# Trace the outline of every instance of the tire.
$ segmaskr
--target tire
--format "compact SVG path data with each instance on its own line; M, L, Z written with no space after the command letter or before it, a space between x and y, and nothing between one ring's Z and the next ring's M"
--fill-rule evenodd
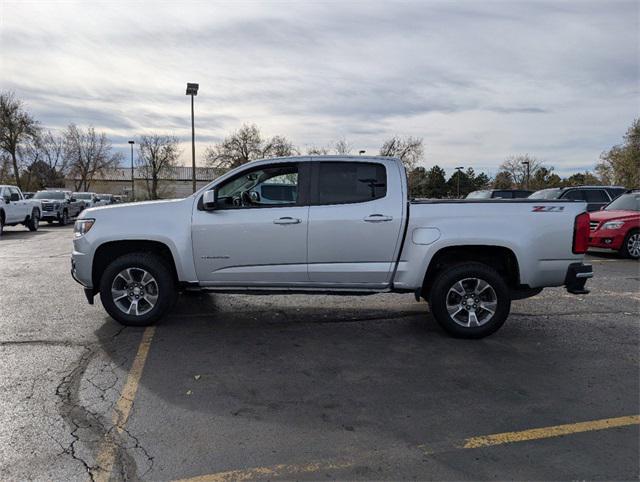
M38 231L39 227L39 213L37 210L33 210L33 211L29 219L26 224L26 225L29 230L29 231L34 232Z
M62 216L59 220L59 224L62 226L66 226L68 224L69 220L68 211L66 210L64 210Z
M130 326L148 326L162 318L175 304L177 297L177 285L171 269L162 258L153 254L137 252L124 255L115 259L106 267L100 282L100 296L102 304L110 316L123 325ZM154 280L150 282L145 272Z
M429 294L429 303L432 314L441 327L448 333L456 337L477 339L485 337L497 331L504 323L509 315L511 302L510 291L504 279L497 271L487 265L477 262L458 263L437 275Z
M2 237L4 228L4 213L2 212L0 212L0 237Z
M640 230L635 229L630 231L625 237L624 241L619 251L622 256L626 258L636 259L640 259Z

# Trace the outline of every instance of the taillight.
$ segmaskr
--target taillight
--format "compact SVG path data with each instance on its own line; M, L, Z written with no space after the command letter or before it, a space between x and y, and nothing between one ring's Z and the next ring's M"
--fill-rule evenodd
M589 240L590 226L590 219L588 213L585 212L580 214L575 218L572 250L574 254L583 254L587 252Z

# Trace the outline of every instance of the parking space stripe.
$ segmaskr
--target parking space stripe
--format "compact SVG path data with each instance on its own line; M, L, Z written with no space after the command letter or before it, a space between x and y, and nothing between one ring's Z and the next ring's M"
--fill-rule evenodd
M640 415L620 417L575 423L511 432L507 432L489 435L466 438L460 448L467 449L471 449L526 441L544 439L585 432L594 431L640 424Z
M418 446L417 448L427 455L463 450L475 449L513 443L551 438L592 431L596 431L636 425L640 425L640 414L620 417L604 419L530 429L519 431L498 433L489 435L476 436L460 440ZM178 480L174 482L217 482L240 481L259 479L270 479L278 477L288 478L317 472L323 470L338 470L355 466L357 460L361 461L369 459L374 460L383 454L380 450L375 453L362 453L353 456L353 460L348 461L344 459L303 464L283 464L265 467L247 468L215 473Z
M155 327L147 327L144 332L135 357L118 401L114 409L112 420L117 436L123 432L131 412L150 347L155 331ZM97 459L98 470L93 479L98 482L107 482L110 478L113 468L117 452L118 445L111 434L107 433L103 439Z

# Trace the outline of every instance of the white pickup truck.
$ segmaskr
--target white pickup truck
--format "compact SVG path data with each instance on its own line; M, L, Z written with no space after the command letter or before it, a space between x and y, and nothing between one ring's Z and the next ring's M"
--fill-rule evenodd
M42 207L40 201L32 199L26 199L21 191L18 187L9 185L0 185L0 236L2 236L4 230L4 226L14 226L19 224L23 224L31 231L37 231L39 227L39 222L42 212Z
M496 331L506 321L512 300L535 295L544 287L565 286L570 293L587 293L584 282L593 275L591 266L583 264L590 230L585 202L533 200L408 200L406 171L399 159L380 157L319 156L269 159L248 163L222 176L186 199L101 207L85 210L75 224L72 275L83 286L89 303L98 292L104 307L115 320L127 325L148 325L158 320L172 307L180 291L195 290L241 293L311 293L363 295L384 292L411 292L429 302L432 314L447 332L460 337L480 338Z

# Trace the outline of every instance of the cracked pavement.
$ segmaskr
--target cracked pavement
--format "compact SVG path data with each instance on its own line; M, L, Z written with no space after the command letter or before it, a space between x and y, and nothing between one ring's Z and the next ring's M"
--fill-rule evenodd
M106 442L116 447L111 480L168 480L282 464L300 466L319 460L351 459L349 466L336 466L294 477L309 479L638 479L639 426L463 452L447 452L426 457L418 446L464 437L640 413L640 322L640 264L605 254L591 255L596 275L590 295L575 297L560 289L548 289L533 299L514 302L510 319L498 334L481 341L455 340L445 336L411 295L379 295L367 297L287 296L253 297L192 294L182 297L173 313L157 328L127 426L121 431L114 426L114 412L144 330L120 327L107 316L99 304L88 306L80 287L69 277L70 227L45 226L37 233L10 227L0 242L0 270L4 281L0 301L0 480L92 480L104 474L97 459Z

